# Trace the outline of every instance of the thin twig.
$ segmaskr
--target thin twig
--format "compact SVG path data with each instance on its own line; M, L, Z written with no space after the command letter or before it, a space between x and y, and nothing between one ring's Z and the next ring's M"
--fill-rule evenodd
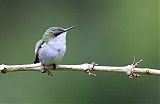
M61 71L83 71L89 74L90 75L94 75L95 77L95 74L92 74L92 71L109 72L115 72L128 73L126 74L130 77L129 78L140 76L137 74L143 74L156 75L160 75L160 70L147 68L136 68L140 63L143 60L141 60L137 62L135 62L135 59L134 61L131 65L115 67L116 66L96 66L98 65L94 63L96 62L94 62L90 64L87 63L78 65L57 65L57 68L53 70ZM38 64L34 64L18 65L0 65L0 72L3 73L11 72L22 71L36 71L41 72L45 69L44 68L42 65L41 67L41 63L36 63ZM54 69L49 67L48 66L48 70L52 70ZM46 66L44 67L46 68Z

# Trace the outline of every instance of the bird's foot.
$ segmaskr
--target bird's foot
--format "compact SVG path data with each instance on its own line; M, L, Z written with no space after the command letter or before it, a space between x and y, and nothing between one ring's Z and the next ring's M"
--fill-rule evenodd
M45 73L47 72L48 76L53 76L52 72L47 69L51 66L44 66L43 64L44 67L42 71L40 72Z
M52 72L48 70L47 71L48 76L53 76Z

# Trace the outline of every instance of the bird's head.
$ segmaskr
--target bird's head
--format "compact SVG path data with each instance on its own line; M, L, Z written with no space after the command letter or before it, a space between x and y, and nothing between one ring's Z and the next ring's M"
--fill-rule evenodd
M67 31L72 29L76 27L75 26L71 26L73 27L70 27L66 29L65 29L61 27L51 27L48 29L46 31L43 36L44 41L46 42L50 41L48 40L51 39L53 37L54 38L60 35L65 32L67 32Z

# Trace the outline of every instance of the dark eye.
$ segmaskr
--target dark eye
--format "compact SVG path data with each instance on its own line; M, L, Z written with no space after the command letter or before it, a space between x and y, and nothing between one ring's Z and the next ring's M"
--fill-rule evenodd
M55 33L54 31L54 36L57 36L63 33L65 31L56 31Z
M60 28L59 27L58 31L63 32L64 32L64 30Z

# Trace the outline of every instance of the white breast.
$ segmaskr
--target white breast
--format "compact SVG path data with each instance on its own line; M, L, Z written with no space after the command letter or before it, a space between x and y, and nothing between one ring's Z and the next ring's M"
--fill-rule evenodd
M66 32L64 33L63 33L60 35L51 39L51 40L47 43L51 45L55 48L62 48L60 49L66 48L66 36L67 32Z
M40 55L39 56L39 57L42 63L46 65L48 64L52 64L62 59L66 51L66 33L67 32L63 33L60 35L51 39L48 43L44 44L40 50L39 49L39 54L42 54Z

